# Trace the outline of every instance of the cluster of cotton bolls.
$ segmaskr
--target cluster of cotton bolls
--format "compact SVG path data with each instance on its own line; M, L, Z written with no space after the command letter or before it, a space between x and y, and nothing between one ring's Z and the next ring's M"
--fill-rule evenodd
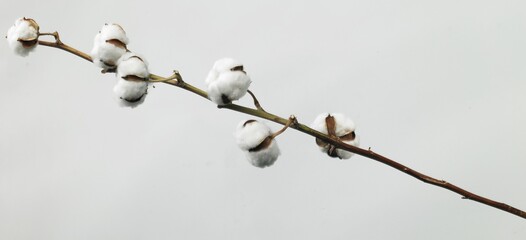
M347 144L354 146L359 146L359 137L355 133L355 124L351 119L340 113L323 113L318 116L311 125L311 128L320 132L336 138ZM317 138L316 143L319 147L321 151L328 154L329 156L342 159L349 159L353 154L351 152L339 149L332 145L322 140Z
M95 37L94 44L91 54L93 62L96 66L100 67L105 71L117 71L118 80L113 90L121 106L130 107L134 108L143 102L146 96L149 84L148 80L150 76L147 63L143 57L129 51L127 47L129 40L123 28L117 24L105 24Z
M233 101L238 100L246 94L251 83L251 79L244 70L243 64L236 60L231 58L222 58L215 62L206 79L208 98L213 102L219 105L229 104ZM268 167L274 164L280 154L279 148L271 130L266 124L255 120L248 120L240 123L237 128L235 135L238 146L244 151L248 161L255 167L263 168Z
M218 105L228 104L243 97L247 92L251 82L250 78L244 70L243 64L236 60L231 58L222 58L215 62L206 79L208 98ZM279 148L269 127L263 123L255 120L249 120L240 123L235 133L237 144L245 153L249 162L254 166L262 168L270 166L274 164L280 154ZM337 113L333 114L324 113L318 116L312 124L311 127L316 130L336 138L347 144L355 146L359 146L359 139L355 133L355 126L353 121L342 114ZM343 159L348 159L353 155L351 152L340 149L320 139L316 139L316 143L320 148L320 150L332 157Z
M255 120L244 121L239 124L235 133L236 140L239 148L245 152L248 161L254 166L262 168L270 166L274 164L280 154L279 148L275 140L275 136L285 130L283 129L277 133L273 134L270 128L263 123ZM351 119L340 113L323 113L318 116L311 125L313 129L337 139L344 143L357 147L359 144L359 139L355 132L355 124ZM319 147L321 151L332 157L342 159L349 159L354 154L345 150L339 149L335 146L316 137L316 143Z
M249 162L254 166L262 168L270 166L274 164L280 154L279 148L274 138L273 138L271 129L264 123L254 120L248 120L240 123L237 128L235 135L238 146L244 151Z
M34 50L38 44L39 30L39 25L32 19L23 17L16 20L15 23L8 31L6 38L11 49L18 55L23 57L27 56L30 52Z
M148 68L148 64L144 58L128 50L129 40L123 28L117 24L105 24L95 37L91 56L94 64L103 69L103 72L116 72L118 80L113 90L116 95L121 106L135 107L143 102L148 90L150 74ZM251 83L251 79L244 70L243 64L233 58L222 58L215 62L206 79L208 98L218 105L228 104L241 98L246 94ZM255 120L249 120L239 123L235 135L238 146L244 151L249 162L254 166L261 168L269 167L274 164L281 153L276 141L275 137L285 130L288 126L274 134L266 124ZM353 121L342 114L336 113L323 113L317 117L311 125L313 129L353 146L359 146L359 139L355 133L355 125ZM16 19L15 24L9 29L6 37L10 47L20 56L27 56L38 44L39 35L51 35L49 34L40 34L38 25L33 19L25 18ZM349 159L353 154L347 151L339 149L333 145L317 138L316 143L322 151L332 157L343 159ZM290 120L296 120L292 116Z

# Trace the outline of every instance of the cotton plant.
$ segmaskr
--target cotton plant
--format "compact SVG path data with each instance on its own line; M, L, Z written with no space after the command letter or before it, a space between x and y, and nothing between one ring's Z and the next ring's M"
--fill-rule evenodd
M9 29L6 37L9 45L17 55L26 56L38 45L61 49L93 63L97 66L103 68L102 73L116 73L117 82L113 90L121 106L134 108L143 102L148 92L148 85L153 82L159 82L171 85L193 93L211 101L221 109L227 109L250 115L283 125L282 129L273 133L265 123L253 119L244 121L239 124L234 135L238 146L245 154L250 164L260 168L264 168L274 165L281 153L275 138L290 127L315 138L317 146L330 157L343 159L347 159L356 154L378 161L422 181L460 194L463 198L470 199L526 219L526 212L503 203L488 199L463 189L448 182L431 177L374 152L370 149L359 148L359 139L355 132L355 124L351 119L340 113L322 113L312 122L311 127L301 124L293 115L287 119L268 112L262 108L254 93L248 90L251 83L250 77L246 73L242 63L232 58L224 58L215 62L206 79L207 89L204 91L184 81L177 70L172 76L166 78L150 73L145 58L130 51L127 46L129 41L123 28L117 24L106 24L95 37L93 48L90 55L67 45L61 41L57 32L49 33L41 33L38 24L30 18L21 18L16 20L14 25ZM248 94L253 98L255 107L251 108L231 103ZM51 35L55 38L54 42L40 40L39 36Z
M311 125L311 128L322 133L338 139L344 143L351 145L356 147L359 146L359 137L355 133L355 125L353 121L349 118L343 114L339 113L323 113L318 115L314 121ZM322 152L327 153L331 157L342 159L348 159L353 156L353 153L345 150L339 149L335 146L319 138L316 138L316 143L319 147Z
M16 20L13 26L9 28L6 36L9 46L14 52L16 54L23 57L28 56L29 53L35 49L38 44L39 32L39 26L34 19L28 18L23 17Z
M206 79L207 89L208 96L210 100L219 105L222 105L230 103L243 97L246 93L251 83L251 79L244 70L244 66L237 60L230 58L222 58L215 62Z

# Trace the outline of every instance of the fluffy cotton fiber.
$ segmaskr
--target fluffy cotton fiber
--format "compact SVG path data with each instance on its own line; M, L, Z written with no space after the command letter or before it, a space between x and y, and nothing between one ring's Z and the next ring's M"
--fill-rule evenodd
M275 140L272 140L272 141L268 147L259 151L253 152L245 152L247 159L253 166L261 168L269 167L269 166L273 165L279 156L280 155L280 151L278 146Z
M208 86L208 91L209 99L219 105L226 104L239 99L246 94L251 82L250 78L243 69L243 65L238 61L230 58L224 58L215 62L206 79L206 82Z
M104 69L114 69L117 65L120 57L127 52L127 45L129 41L127 37L125 32L121 26L117 24L105 24L102 28L100 32L95 36L93 50L92 48L91 54L94 64Z
M119 79L113 90L118 99L120 106L127 107L131 107L133 108L143 103L147 93L148 86L148 82L138 81L131 81L123 79Z
M335 124L334 131L335 135L343 141L343 142L353 146L359 146L359 137L354 134L355 128L355 124L351 119L340 113L323 113L318 116L311 125L311 129L312 128L316 130L325 134L329 134L327 127L326 121L327 117L332 116L334 119ZM332 157L337 157L341 159L348 159L353 156L353 153L343 150L339 149L335 149ZM317 138L317 142L319 146L321 151L327 153L331 157L331 151L334 147L318 139Z
M149 77L148 63L144 58L136 54L131 52L127 52L119 59L118 64L117 73L119 78L125 78L136 77L146 81Z
M35 49L38 43L39 27L37 23L32 19L25 18L21 18L16 20L14 25L8 30L7 36L7 40L10 47L17 55L25 57L32 51Z
M130 42L123 28L118 24L112 23L114 24L105 24L102 28L100 32L101 36L101 39L108 40L118 40L124 44L126 45Z
M240 123L235 134L238 146L245 152L248 161L254 166L262 168L270 166L274 164L280 154L280 151L276 141L270 138L272 131L268 126L261 122L254 120L248 120Z
M134 108L143 102L146 96L148 88L148 82L149 74L147 64L142 58L133 53L128 52L119 59L117 71L118 81L113 90L116 95L121 106L130 107Z

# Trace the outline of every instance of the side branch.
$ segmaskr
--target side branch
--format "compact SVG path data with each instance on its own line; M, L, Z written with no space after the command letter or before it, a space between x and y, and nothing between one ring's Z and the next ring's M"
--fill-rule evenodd
M247 90L247 93L249 93L249 95L253 98L254 104L258 110L265 111L260 104L258 100L253 92L249 90Z
M56 48L66 51L82 58L88 61L93 62L93 60L90 55L71 47L63 43L60 39L58 32L55 32L51 33L42 33L39 35L50 35L54 36L55 40L55 42L51 42L39 40L37 44Z
M292 128L309 135L318 138L339 148L380 162L411 176L426 183L446 189L459 194L465 199L469 199L507 212L526 219L526 212L503 203L486 198L470 192L443 180L439 180L421 173L403 165L395 161L369 150L362 149L351 145L346 144L337 139L333 138L295 121L293 125L289 120L265 111L261 107L254 97L256 109L246 107L234 104L219 105L218 108L223 108L262 118ZM164 78L154 74L150 74L150 79L154 82L160 82L178 87L196 94L208 100L208 93L183 81L181 77L176 73L178 75L168 78ZM58 34L47 34L55 36L55 42L38 41L40 45L61 49L71 53L91 62L94 60L87 54L62 43L59 38Z

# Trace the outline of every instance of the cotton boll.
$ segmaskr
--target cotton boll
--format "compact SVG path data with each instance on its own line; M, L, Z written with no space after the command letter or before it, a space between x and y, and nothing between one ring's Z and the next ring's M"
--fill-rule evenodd
M271 166L277 159L280 154L280 151L276 141L271 137L272 133L271 129L263 123L255 120L249 120L240 123L237 128L235 135L238 146L243 150L244 150L248 161L253 165L261 168Z
M106 24L99 33L95 36L94 41L94 45L91 54L94 64L104 69L113 69L117 67L118 61L127 51L127 45L129 41L123 29L119 25L115 24Z
M118 99L120 106L133 108L143 103L146 96L147 95L148 83L143 81L131 81L123 79L119 79L113 90Z
M338 138L343 142L350 145L355 146L359 146L359 137L355 133L355 125L353 121L349 118L342 114L338 113L331 114L323 113L318 116L311 125L313 129L328 135L333 135ZM354 154L344 150L338 149L331 145L325 142L320 139L316 139L316 143L320 148L321 151L326 153L332 157L337 157L341 159L348 159Z
M101 39L101 35L100 33L95 36L94 42L94 46L91 52L91 55L93 59L93 63L97 66L106 69L113 69L117 67L117 63L121 56L127 52L126 46L121 44L118 42L112 41L106 42Z
M9 45L13 50L16 54L24 57L28 55L32 51L35 49L38 43L39 31L39 27L37 23L33 19L25 18L21 18L16 20L14 25L9 29L6 37Z
M257 146L262 142L269 136L272 134L271 129L265 124L261 122L254 120L248 120L240 123L237 128L235 135L238 146L243 150L247 151Z
M143 59L134 53L128 52L121 57L118 63L117 71L118 81L114 88L114 92L118 99L121 106L130 107L134 108L143 102L147 94L149 74L147 64Z
M235 71L229 71L219 75L216 81L211 82L208 86L208 93L210 100L220 105L230 103L231 101L238 100L246 94L248 89L251 82L249 77L243 72Z
M208 91L209 99L219 105L226 104L239 99L245 95L251 83L250 78L243 69L243 65L236 60L229 58L224 58L215 62L206 79L206 82L208 86Z

